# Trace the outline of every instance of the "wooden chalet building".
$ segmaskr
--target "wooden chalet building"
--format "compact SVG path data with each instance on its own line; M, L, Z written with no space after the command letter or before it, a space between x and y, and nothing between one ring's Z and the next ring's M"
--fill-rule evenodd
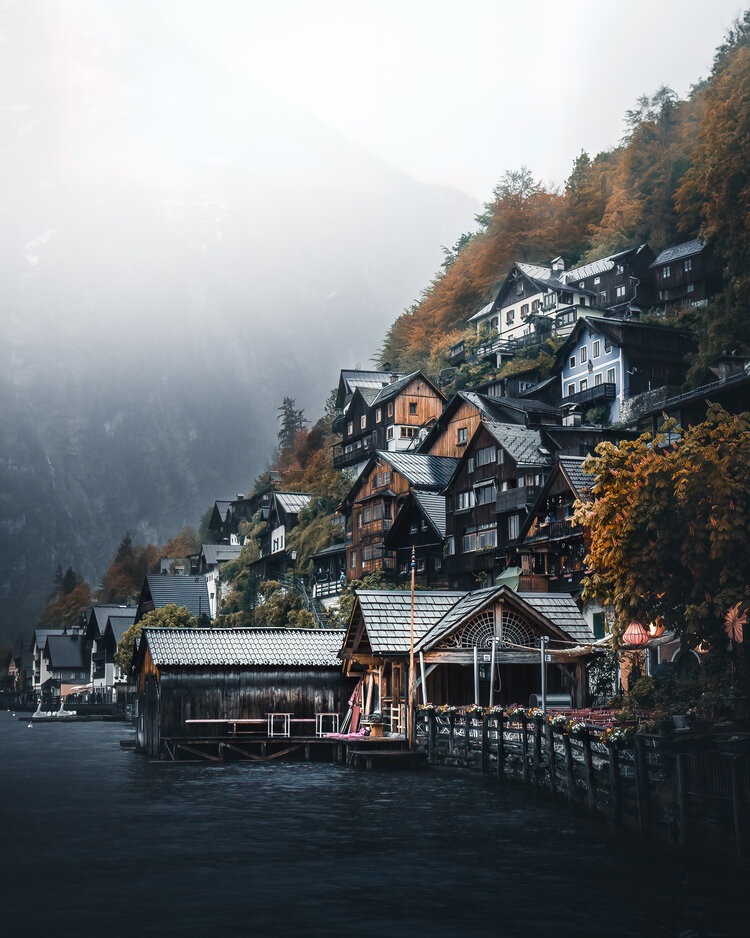
M424 372L418 371L385 383L380 388L358 385L345 406L344 414L335 423L335 427L342 435L342 441L334 446L333 463L335 468L360 467L378 450L396 452L414 448L421 432L430 427L444 409L445 396Z
M686 242L668 247L655 258L651 266L656 281L657 299L656 305L668 315L694 307L704 306L710 297L719 291L722 285L721 271L713 256L712 252L702 240L694 239Z
M117 604L99 604L92 607L89 612L84 633L84 642L85 654L90 665L90 672L87 680L90 682L92 691L110 688L114 685L116 668L112 648L107 654L107 642L105 638L110 617L124 618L128 623L128 627L134 623L136 611L136 607Z
M592 308L616 315L638 316L653 305L655 295L651 267L654 255L646 243L566 271L563 259L559 256L548 266L517 262L513 265L494 300L468 320L478 329L484 324L496 329L502 342L516 343L536 333L538 337L552 333L566 335L582 313Z
M687 370L686 355L693 347L693 341L687 333L669 326L596 316L587 316L578 320L575 327L557 353L554 371L560 376L563 403L580 406L584 411L596 406L601 407L604 423L620 423L624 405L630 398L666 386L676 388L682 384Z
M446 533L446 498L442 494L416 489L412 489L401 503L390 530L386 533L384 545L386 550L395 554L395 566L399 579L410 583L412 550L414 550L416 583L422 588L430 587L435 588L447 587L448 583L445 573L444 552Z
M187 608L198 621L207 624L210 619L210 612L212 605L205 576L179 576L163 574L146 575L136 610L134 622L139 622L145 614L155 609L161 609L168 605Z
M440 493L447 485L459 461L454 457L441 457L417 453L383 452L379 451L372 456L337 510L348 519L351 535L351 543L347 545L346 573L349 579L358 579L370 572L381 570L393 576L398 574L396 551L386 548L385 539L402 504L413 490L425 493Z
M475 703L529 706L530 696L541 692L541 635L548 638L547 686L549 693L570 695L573 705L585 706L588 696L586 665L594 653L593 636L572 598L563 594L517 593L505 586L472 591L416 591L414 598L414 629L417 664L417 701L458 706ZM403 733L407 714L411 613L411 597L408 591L358 591L341 653L345 674L363 680L364 720L374 711L380 712L390 733Z
M217 500L214 504L208 526L208 532L213 544L230 544L241 545L242 541L240 526L243 522L250 522L257 512L270 509L271 492L259 495L245 496L239 493L236 499Z
M540 430L515 424L496 422L484 416L467 445L454 477L446 491L446 527L445 574L452 588L474 588L478 585L494 585L495 577L504 569L507 546L517 538L528 509L537 497L552 464L552 455Z
M287 537L296 526L299 513L310 504L312 495L307 492L271 492L268 508L264 509L262 517L265 523L265 528L260 539L261 558L250 566L251 572L261 580L280 579L293 570L294 558L287 548Z
M227 733L227 720L253 720L263 732L269 712L290 720L293 730L297 721L304 721L304 735L314 735L315 714L345 714L354 683L342 674L339 652L344 634L342 630L316 629L145 629L139 640L134 659L138 706L136 741L139 751L158 758L199 737L211 738ZM189 723L193 720L214 722Z
M90 659L87 655L83 635L77 632L64 632L60 634L51 634L47 636L42 655L44 660L46 676L41 686L42 694L54 697L67 696L73 689L88 683L90 672Z

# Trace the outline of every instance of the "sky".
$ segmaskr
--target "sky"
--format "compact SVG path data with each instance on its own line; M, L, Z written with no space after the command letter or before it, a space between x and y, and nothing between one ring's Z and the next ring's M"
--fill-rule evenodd
M165 48L161 93L180 87L211 91L220 114L241 113L258 91L269 109L277 106L308 115L379 159L421 181L456 188L480 201L486 200L505 169L527 165L538 179L561 185L581 148L593 154L616 144L623 132L623 116L640 95L667 83L682 97L692 84L709 73L714 50L743 7L734 0L631 0L626 4L604 0L505 2L498 0L358 0L262 0L177 0L110 2L99 0L66 0L58 9L59 27L69 30L69 52L77 57L75 80L111 82L103 94L123 104L138 81L138 46L156 35L181 37L194 57L171 61ZM279 150L270 144L260 157L264 172L292 158L280 127ZM205 157L229 162L236 156L230 147ZM189 117L183 106L170 114L173 122ZM187 133L181 141L186 148L195 143ZM114 59L118 72L107 74Z

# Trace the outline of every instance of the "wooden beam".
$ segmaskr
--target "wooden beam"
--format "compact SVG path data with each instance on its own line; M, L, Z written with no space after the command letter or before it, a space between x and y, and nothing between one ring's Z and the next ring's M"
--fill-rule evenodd
M199 756L207 760L215 762L221 761L219 756L207 753L195 747L182 743L178 743L177 748L191 754Z

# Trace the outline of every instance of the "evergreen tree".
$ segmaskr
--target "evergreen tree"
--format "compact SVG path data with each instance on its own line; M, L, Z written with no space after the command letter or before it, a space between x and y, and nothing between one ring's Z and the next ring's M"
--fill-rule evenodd
M283 451L292 448L298 433L308 422L304 415L304 410L296 408L296 400L286 396L278 409L280 425L278 436L279 449Z

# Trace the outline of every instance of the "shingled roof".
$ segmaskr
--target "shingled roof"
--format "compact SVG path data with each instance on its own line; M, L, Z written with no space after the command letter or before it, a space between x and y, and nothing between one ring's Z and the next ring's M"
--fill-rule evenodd
M413 452L377 451L376 455L392 465L395 471L399 472L414 488L435 489L439 490L447 486L451 479L459 462L458 458L427 455Z
M518 424L500 423L493 420L485 419L484 424L486 428L500 445L506 450L520 468L546 466L550 466L553 462L552 457L542 438L539 430L528 428Z
M545 617L553 624L577 642L582 643L587 643L594 640L594 635L571 595L566 593L531 593L518 593L519 598Z
M374 655L409 653L410 643L411 594L406 591L380 591L357 591L357 599L364 615L368 637ZM444 616L465 594L457 591L417 591L414 597L414 625L415 643L432 628L436 621Z
M293 667L340 668L340 661L338 654L344 635L343 630L321 629L158 629L145 628L139 651L146 644L156 667Z
M89 664L85 658L84 652L85 646L81 637L76 634L49 635L46 641L46 652L49 658L51 670L71 669L80 670L88 670Z
M583 467L586 457L560 456L558 459L561 469L568 481L574 494L579 497L591 491L591 489L595 482L594 476L584 471Z
M201 575L193 576L156 574L147 576L142 591L136 619L140 620L145 613L145 606L151 604L157 609L173 604L179 607L186 606L193 616L210 615L210 606L207 586L205 577Z

